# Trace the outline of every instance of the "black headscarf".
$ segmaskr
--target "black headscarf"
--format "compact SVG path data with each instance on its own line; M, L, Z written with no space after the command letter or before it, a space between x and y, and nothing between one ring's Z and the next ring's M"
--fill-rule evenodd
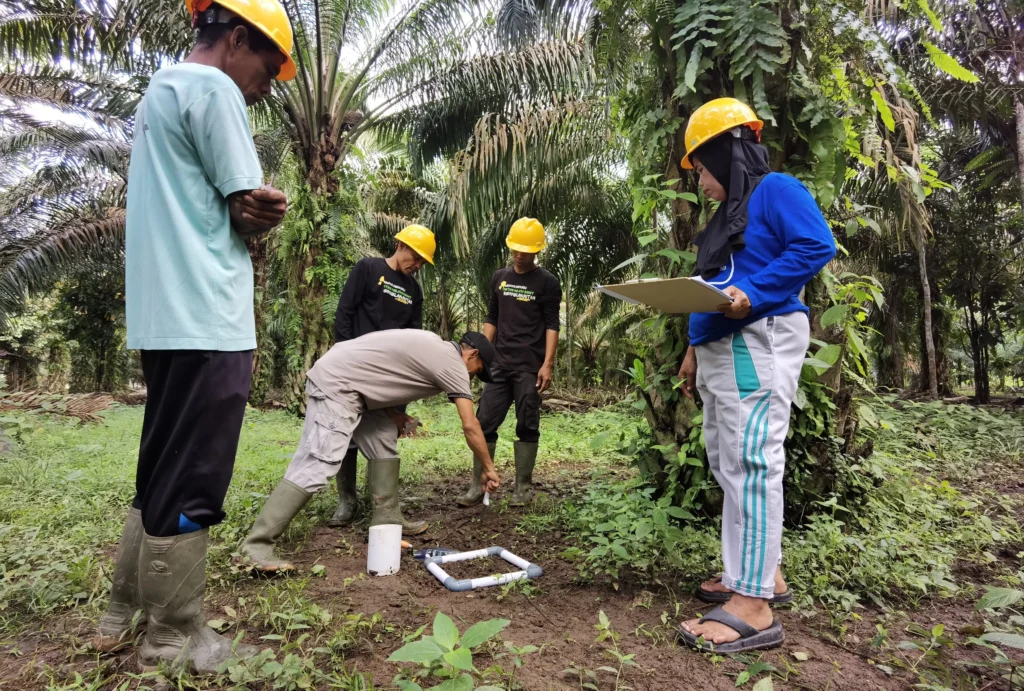
M733 252L741 250L745 247L744 235L747 223L747 205L751 195L764 176L770 172L767 149L756 141L756 135L748 127L737 127L702 144L692 155L727 191L727 200L722 202L704 230L695 237L694 244L698 246L696 272L707 281L713 278L727 265Z

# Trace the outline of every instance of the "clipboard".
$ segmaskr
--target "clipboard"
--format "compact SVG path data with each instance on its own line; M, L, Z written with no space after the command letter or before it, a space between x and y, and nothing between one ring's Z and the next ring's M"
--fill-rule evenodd
M698 277L681 277L668 279L643 279L630 281L620 284L595 287L601 292L617 299L633 304L645 305L661 312L672 314L716 312L719 305L733 300L722 290L707 283Z

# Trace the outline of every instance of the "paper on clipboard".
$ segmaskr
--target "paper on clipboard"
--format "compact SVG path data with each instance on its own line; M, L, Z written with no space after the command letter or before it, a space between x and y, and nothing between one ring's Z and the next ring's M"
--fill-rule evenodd
M598 285L597 289L601 292L628 303L645 305L662 312L673 314L709 312L716 312L719 305L733 300L724 291L707 283L698 277L682 277L669 279L643 279L630 281L620 284L604 286Z

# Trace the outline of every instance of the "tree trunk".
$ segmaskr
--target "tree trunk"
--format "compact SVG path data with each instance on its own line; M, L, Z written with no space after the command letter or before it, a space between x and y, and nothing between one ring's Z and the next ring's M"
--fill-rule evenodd
M878 355L878 382L881 387L902 391L906 386L906 356L903 346L901 325L906 324L901 315L904 296L908 287L906 276L901 273L891 274L891 278L885 289L886 301L886 309L876 310L881 322L879 330L881 334L881 342Z
M1019 100L1015 100L1015 113L1016 125L1017 147L1018 180L1020 189L1021 205L1022 214L1024 214L1024 103Z
M927 369L929 388L929 397L934 400L938 399L938 375L936 361L935 347L932 329L932 309L931 288L928 275L926 256L926 241L922 227L918 224L915 230L915 235L918 253L918 262L923 308L922 318L924 323L925 354L926 358L923 369Z
M253 355L253 374L249 402L253 405L259 405L266 400L273 374L273 366L275 349L267 332L268 315L264 298L266 289L268 266L267 247L268 237L264 236L245 240L253 267L254 281L254 318L256 330L257 347Z

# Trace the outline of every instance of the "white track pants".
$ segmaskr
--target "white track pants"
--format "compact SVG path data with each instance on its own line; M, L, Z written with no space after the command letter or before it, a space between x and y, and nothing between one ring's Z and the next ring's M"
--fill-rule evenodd
M781 543L783 503L784 444L788 432L791 406L809 343L809 323L806 315L800 312L763 319L726 338L696 347L698 389L704 404L703 430L710 467L724 493L722 526L723 584L732 591L751 597L770 599L774 591L774 573L781 560Z

